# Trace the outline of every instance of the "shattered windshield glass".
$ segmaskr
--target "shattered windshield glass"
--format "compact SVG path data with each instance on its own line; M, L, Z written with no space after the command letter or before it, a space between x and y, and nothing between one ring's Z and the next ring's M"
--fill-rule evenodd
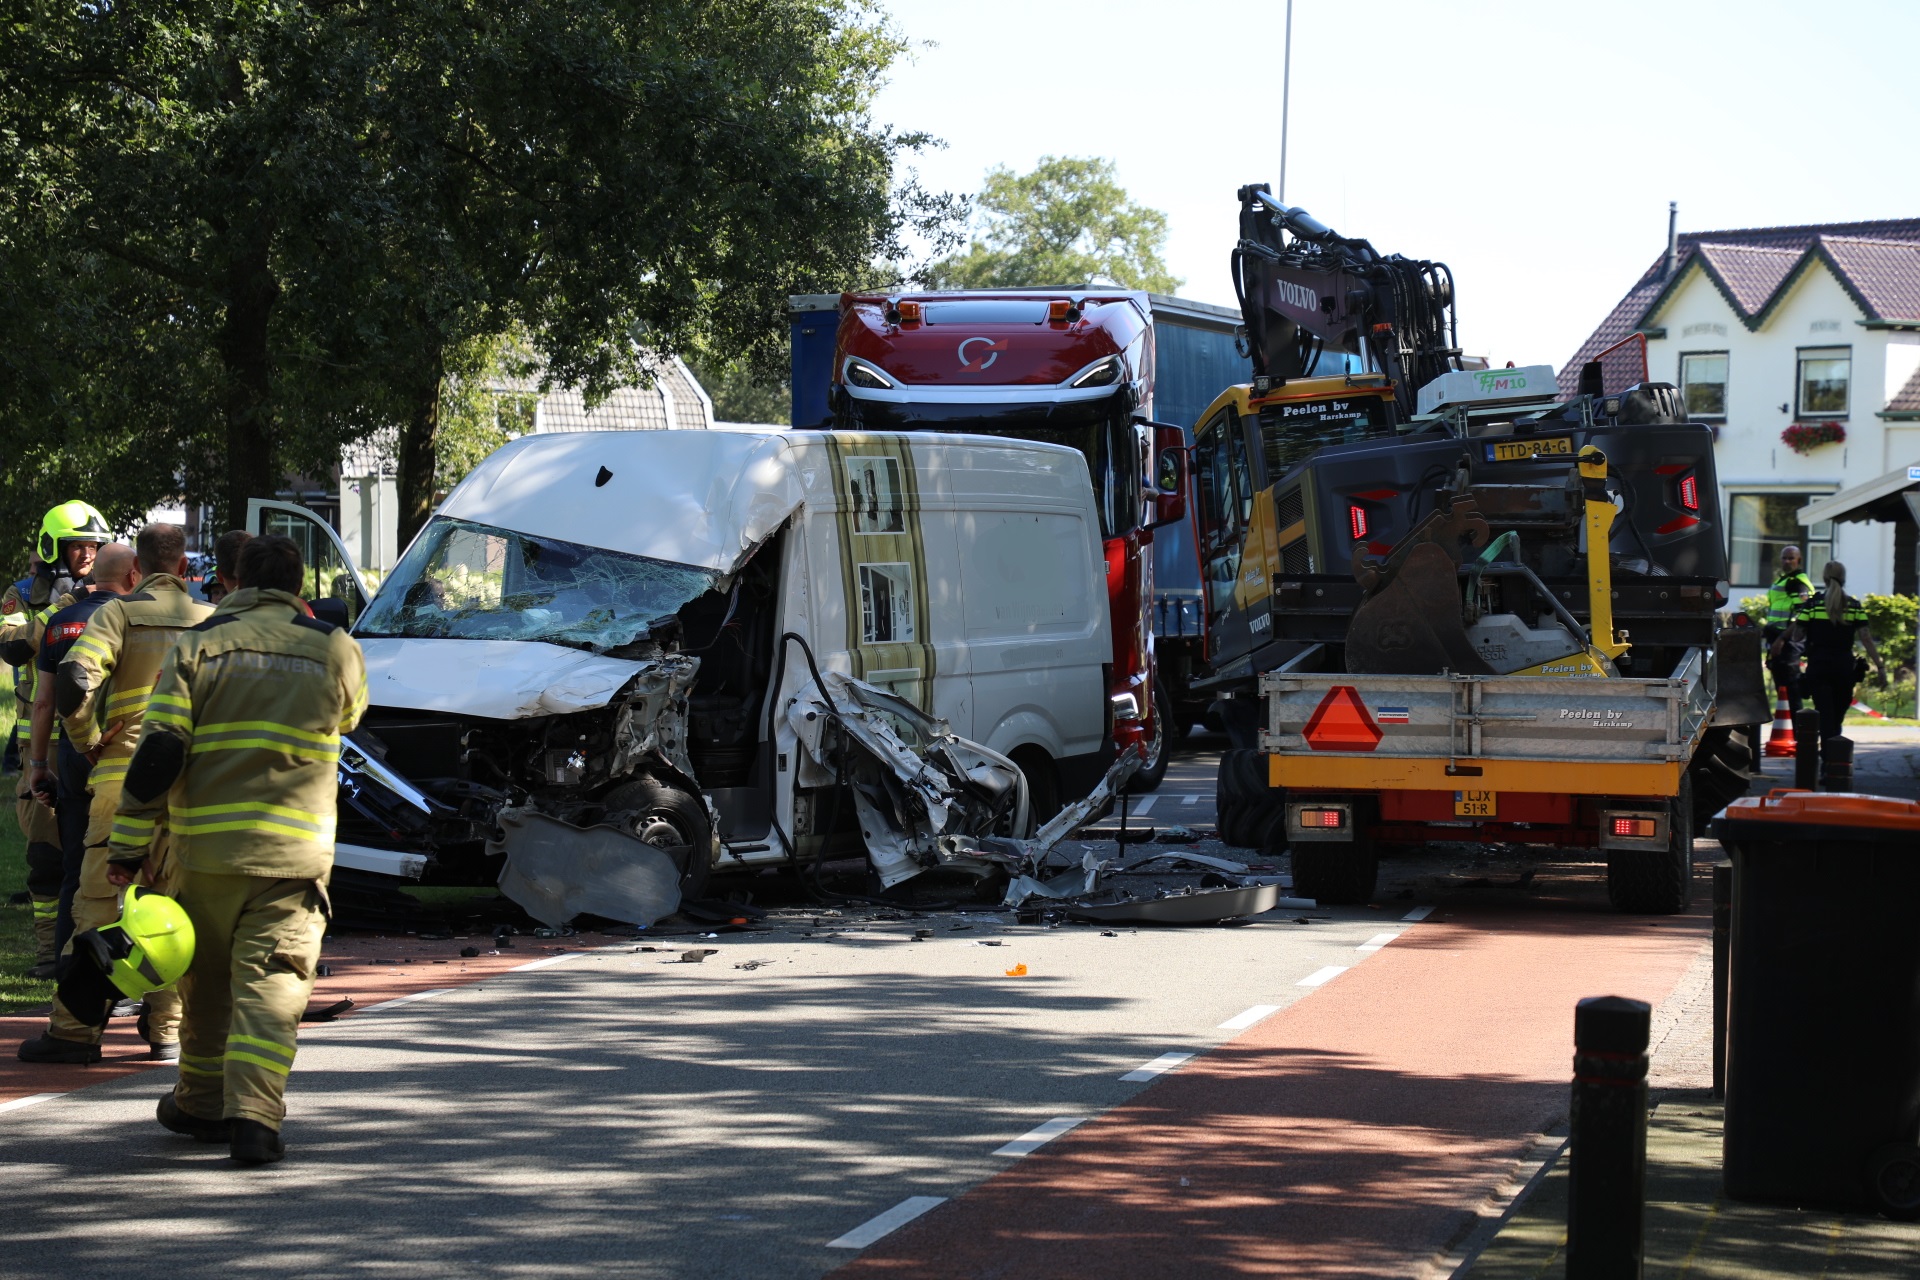
M354 632L365 637L543 641L605 652L644 638L652 627L715 586L721 575L715 571L500 529L459 519L435 517L382 585Z

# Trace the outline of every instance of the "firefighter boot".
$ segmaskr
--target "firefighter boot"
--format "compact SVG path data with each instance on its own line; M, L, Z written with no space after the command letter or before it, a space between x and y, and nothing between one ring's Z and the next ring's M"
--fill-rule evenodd
M232 1137L230 1121L209 1119L189 1113L180 1108L172 1092L170 1092L159 1100L156 1116L159 1123L172 1132L188 1136L199 1142L206 1143L230 1142Z
M244 1118L231 1119L230 1155L237 1163L247 1166L255 1166L277 1162L284 1157L284 1145L278 1131L261 1122Z

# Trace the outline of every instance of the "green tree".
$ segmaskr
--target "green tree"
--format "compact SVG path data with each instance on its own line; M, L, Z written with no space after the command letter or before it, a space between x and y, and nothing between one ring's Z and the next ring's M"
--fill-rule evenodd
M771 368L786 294L831 286L896 252L905 225L939 230L958 202L895 183L895 159L925 140L873 125L868 104L902 44L866 0L612 0L556 6L482 0L446 5L264 5L236 0L156 0L138 5L71 5L52 0L0 0L0 179L7 183L0 238L15 265L80 253L104 264L120 289L80 307L110 342L145 331L194 392L174 406L167 378L144 388L166 425L146 442L153 463L195 492L217 492L227 521L291 470L322 472L345 441L397 427L403 541L431 509L446 388L475 348L519 326L552 382L583 387L591 400L641 372L647 353L704 348ZM38 375L76 407L104 397L70 361Z
M1046 156L1031 173L1017 175L1003 165L990 170L976 204L982 216L979 233L964 251L938 260L926 274L936 288L1022 287L1084 283L1101 276L1125 287L1171 294L1183 283L1168 272L1163 259L1168 220L1163 212L1135 204L1117 181L1112 160Z
M688 367L712 401L716 421L785 424L790 421L791 405L790 385L786 378L767 375L740 361L726 361L696 355L687 359Z

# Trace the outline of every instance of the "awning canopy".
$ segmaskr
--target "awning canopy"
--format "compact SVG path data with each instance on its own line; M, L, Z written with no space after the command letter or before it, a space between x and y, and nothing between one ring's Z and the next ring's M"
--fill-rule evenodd
M1878 521L1895 522L1909 517L1912 506L1904 496L1910 493L1920 493L1920 464L1898 467L1873 480L1819 499L1799 509L1796 516L1800 525L1809 526L1822 521Z

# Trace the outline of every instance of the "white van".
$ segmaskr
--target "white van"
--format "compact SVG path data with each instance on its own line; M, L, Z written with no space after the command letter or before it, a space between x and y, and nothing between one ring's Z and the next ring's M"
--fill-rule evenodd
M417 874L427 856L455 864L502 852L564 878L586 832L610 830L680 851L681 889L694 894L710 869L867 852L887 884L1029 826L1092 789L1114 759L1103 667L1111 651L1097 515L1084 458L1068 448L1006 439L932 434L779 430L602 432L527 436L496 451L453 491L362 610L359 581L323 524L299 507L256 502L255 531L294 534L308 545L320 594L347 595L369 672L370 712L344 754L340 865Z

